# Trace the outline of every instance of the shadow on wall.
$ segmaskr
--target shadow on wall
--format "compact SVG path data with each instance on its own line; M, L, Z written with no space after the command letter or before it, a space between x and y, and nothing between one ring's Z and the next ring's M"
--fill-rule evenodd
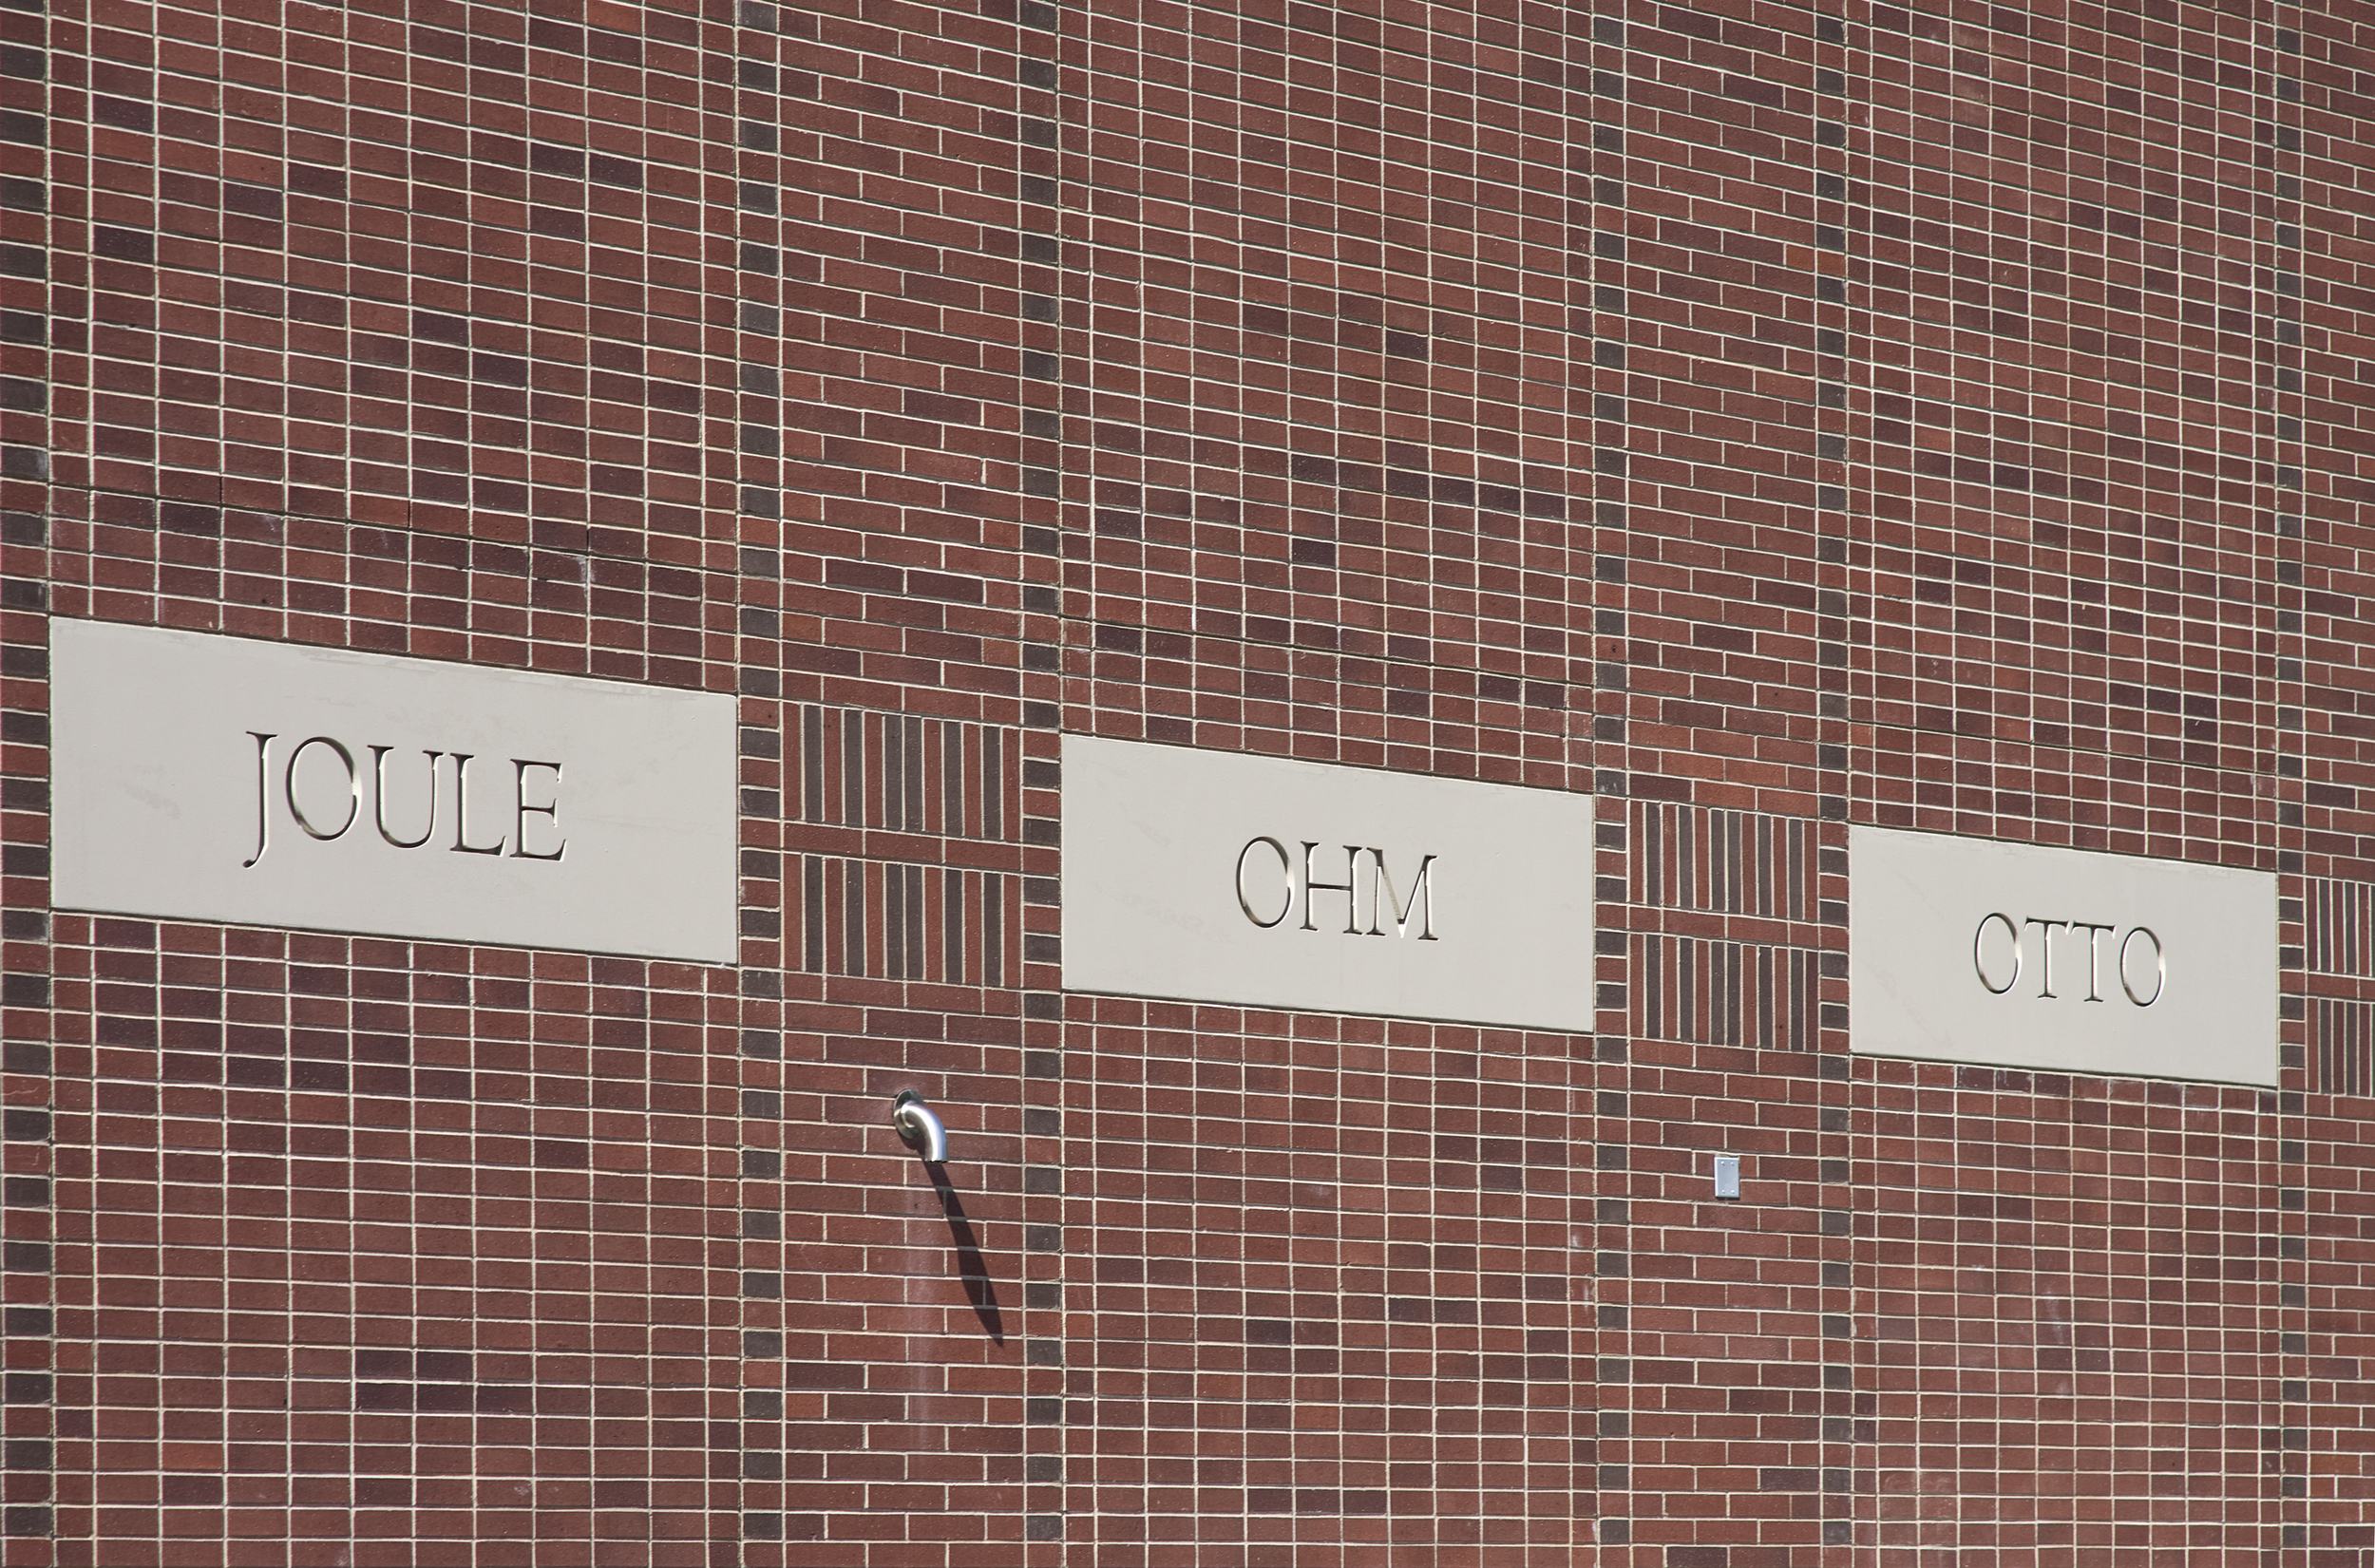
M1001 1347L1004 1341L1002 1315L987 1268L969 1219L943 1163L925 1164L958 1250L958 1265L965 1294L988 1334Z

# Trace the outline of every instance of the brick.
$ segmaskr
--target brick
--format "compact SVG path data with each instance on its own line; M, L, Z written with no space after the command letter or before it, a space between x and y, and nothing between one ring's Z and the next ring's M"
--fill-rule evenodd
M1681 1568L1932 1550L1945 1489L1963 1555L2336 1555L2363 1548L2361 1149L2375 1085L2375 841L2364 685L2367 310L2361 0L2252 19L1874 7L1867 19L1753 5L1410 14L999 4L935 12L778 7L44 11L0 5L0 709L10 1447L7 1561L469 1560L504 1554L660 1563L1367 1562L1384 1552L1498 1566L1633 1548ZM736 693L741 709L741 963L720 969L49 912L44 618L86 615ZM1598 1031L1563 1036L1062 993L1060 729L1603 794ZM2279 873L2287 967L2280 1092L1852 1058L1844 922L1849 823L2190 858ZM883 1124L899 1087L923 1088L975 1152L928 1178ZM1772 1204L1703 1203L1701 1155L1739 1152Z

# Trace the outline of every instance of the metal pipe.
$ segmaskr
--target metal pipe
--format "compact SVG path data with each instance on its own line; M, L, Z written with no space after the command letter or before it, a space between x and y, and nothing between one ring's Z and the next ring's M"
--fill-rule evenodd
M902 1090L895 1099L891 1123L903 1143L917 1151L925 1162L935 1164L945 1163L949 1157L947 1133L941 1121L915 1090Z

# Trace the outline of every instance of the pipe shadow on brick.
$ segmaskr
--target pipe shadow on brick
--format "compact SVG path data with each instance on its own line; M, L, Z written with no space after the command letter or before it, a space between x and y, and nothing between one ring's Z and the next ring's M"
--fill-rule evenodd
M1005 1340L1002 1313L975 1232L944 1165L926 1162L926 1167L958 1251L959 1270L964 1292L978 1319L995 1343L1002 1346Z

